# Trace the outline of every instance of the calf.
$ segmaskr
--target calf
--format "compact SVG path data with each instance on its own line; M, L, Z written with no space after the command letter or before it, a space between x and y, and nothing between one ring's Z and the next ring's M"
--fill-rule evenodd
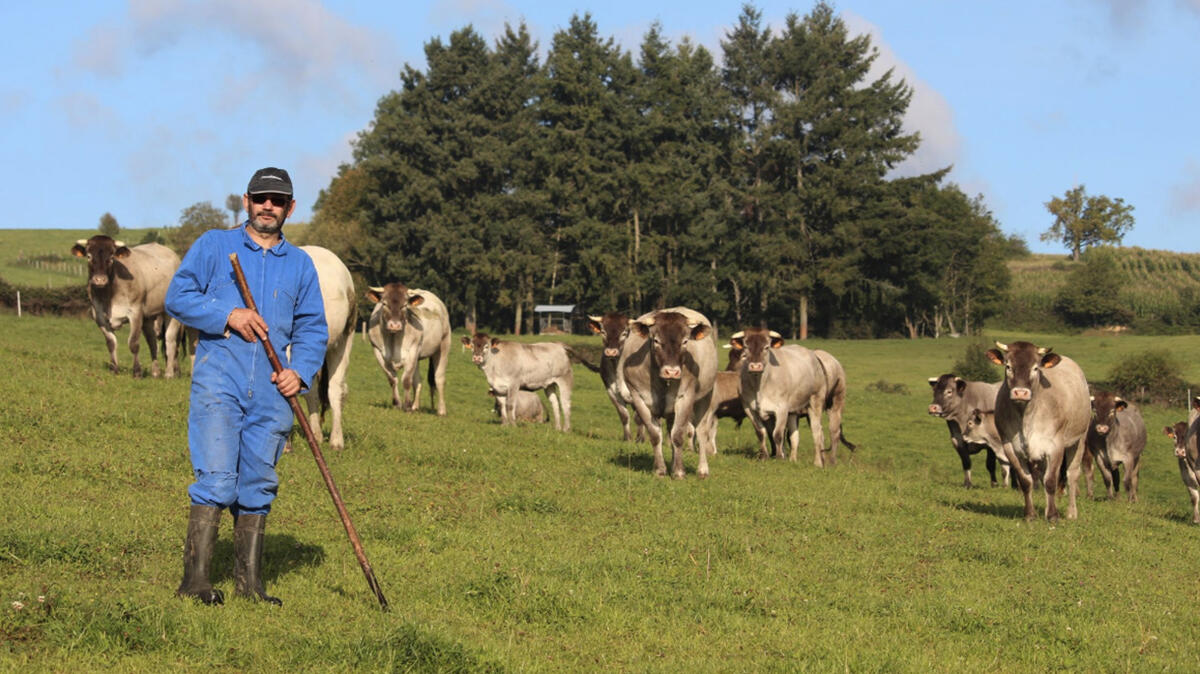
M590 329L596 334L602 335L603 350L599 373L607 395L617 412L623 429L623 439L629 442L632 438L630 421L631 415L627 407L631 403L621 391L617 369L622 347L629 333L629 319L621 312L610 312L601 316L592 315L588 317ZM636 442L641 442L644 438L644 430L639 417L635 414L633 418L638 428Z
M1061 465L1067 465L1068 519L1077 518L1077 498L1080 461L1091 416L1087 381L1080 367L1071 359L1023 340L1010 344L996 343L996 348L987 351L988 358L1005 367L1005 378L996 397L995 416L997 429L1007 458L1014 467L1025 499L1025 519L1030 520L1036 517L1032 499L1032 485L1039 477L1044 485L1047 500L1045 515L1049 521L1057 521L1059 514L1056 499Z
M1093 415L1086 437L1086 448L1100 466L1109 499L1114 498L1119 488L1119 463L1125 466L1125 487L1130 502L1137 502L1137 487L1141 456L1146 444L1147 432L1142 416L1136 408L1111 392L1098 392L1091 398ZM1090 497L1091 493L1092 474L1091 465L1085 467Z
M366 297L376 303L369 319L367 334L379 366L383 370L392 390L392 405L410 412L419 408L419 364L421 359L429 359L427 378L430 386L431 404L435 404L437 416L445 416L445 373L451 341L451 333L448 312L439 297L430 291L409 288L402 283L390 283L384 286L369 288ZM403 401L400 395L400 385L404 390Z
M514 393L510 393L509 397L515 397L515 407L514 414L515 420L534 423L543 423L546 419L546 412L537 394L530 391L518 390ZM495 399L493 410L496 415L502 418L507 399L496 396L494 389L489 389L488 395Z
M94 320L104 336L110 357L110 369L115 373L119 372L115 331L128 321L130 325L129 349L132 357L132 376L142 376L139 354L140 339L144 336L150 349L152 377L161 375L158 360L158 339L160 331L165 327L166 377L173 377L176 371L176 358L179 323L168 319L164 306L165 295L172 277L180 264L180 257L167 247L156 243L148 243L129 248L124 243L102 234L76 242L71 251L74 256L87 258L89 270L87 290Z
M974 409L990 415L994 412L996 395L1002 385L975 381L969 381L948 373L927 379L932 391L932 400L928 408L928 414L945 420L952 444L960 459L964 477L963 487L972 488L972 455L982 451L986 452L986 465L993 487L998 485L996 467L998 462L1004 465L1005 479L1007 483L1009 470L1000 438L993 421L978 427L973 440L964 437L964 430Z
M788 431L791 461L796 461L798 454L798 429L796 421L800 415L807 415L814 444L814 464L819 467L824 465L824 443L821 419L827 395L827 381L823 366L814 352L798 345L786 345L779 333L762 328L749 328L730 337L733 348L744 351L741 372L742 402L759 438L761 459L768 457L766 424L772 419L774 424L772 436L776 457L783 458L783 429Z
M1182 481L1189 494L1192 506L1192 522L1200 525L1200 453L1197 446L1198 427L1200 416L1197 412L1200 407L1200 397L1193 398L1193 410L1189 413L1190 422L1179 422L1164 428L1165 434L1172 439Z
M528 391L545 390L556 429L567 433L570 429L571 398L573 386L573 374L569 347L559 342L521 343L492 338L484 333L477 333L472 337L462 337L462 343L471 347L473 361L483 372L498 401L502 403L501 421L503 425L515 424L516 420L517 392L523 390Z
M621 388L626 391L647 433L654 452L655 474L661 476L667 473L662 446L661 420L665 419L669 425L673 456L671 476L679 480L685 476L682 460L683 449L695 439L698 445L698 477L708 477L708 455L715 453L716 423L713 396L717 367L716 330L704 315L685 306L645 313L630 324L630 333L622 347L618 368Z

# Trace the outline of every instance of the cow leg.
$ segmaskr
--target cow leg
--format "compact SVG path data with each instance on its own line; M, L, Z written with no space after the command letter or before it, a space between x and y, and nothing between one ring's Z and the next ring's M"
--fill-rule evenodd
M990 477L991 487L995 487L998 485L996 473L997 457L990 447L985 450L986 453L985 464Z
M561 405L560 395L561 395L558 385L552 383L544 389L548 404L552 414L554 426L555 430L562 430ZM515 403L515 393L512 397Z
M964 479L963 486L969 489L973 487L971 471L972 465L971 456L965 442L959 441L955 441L955 448L958 453L963 471Z
M798 459L799 437L799 417L796 415L789 415L787 420L786 431L786 436L789 452L789 460L795 463ZM816 450L817 461L820 462L820 451Z
M1092 450L1088 449L1083 454L1081 458L1081 466L1085 481L1086 494L1089 499L1094 497L1093 489L1094 481L1094 458Z
M571 404L573 381L566 380L556 384L558 399L563 418L563 432L570 432L571 428Z
M760 410L748 410L747 418L750 420L759 443L759 453L757 459L762 460L767 459L769 455L767 449L767 433L764 421L760 416Z
M353 331L345 334L338 344L326 354L328 381L327 385L329 406L332 418L329 440L331 449L338 451L344 449L343 412L344 402L348 391L346 376L349 364L353 341ZM332 361L332 368L328 365Z
M614 391L611 385L606 388L606 394L616 410L620 419L623 431L623 441L629 442L633 437L631 430L630 419L630 415L624 402L620 399L619 394ZM641 430L639 427L639 435Z
M109 353L109 364L110 370L114 375L119 373L117 349L118 341L114 332L106 327L101 326L100 329L104 337L107 349Z
M158 360L158 338L162 331L160 329L162 325L163 315L154 317L152 320L143 320L141 333L145 336L150 353L151 365L151 376L158 379L162 375Z
M1132 504L1138 501L1137 493L1138 481L1138 476L1140 469L1140 455L1134 457L1132 461L1132 465L1126 468L1125 485L1128 499Z
M325 380L324 373L318 373L308 391L303 394L309 425L318 444L323 441L323 434L321 422L321 406L319 388L328 384ZM289 433L286 450L291 452L291 438Z
M1081 463L1085 439L1081 439L1074 447L1069 447L1064 450L1062 460L1066 465L1067 493L1068 497L1067 520L1073 520L1078 518L1077 503L1078 485L1081 469Z
M131 353L132 363L131 372L133 377L140 378L143 374L139 360L140 342L142 335L143 318L139 313L135 313L129 318L130 334L128 342L128 347Z
M1033 464L1035 477L1040 475L1046 496L1045 517L1049 522L1056 522L1060 515L1056 500L1060 478L1059 473L1063 459L1061 453L1057 453Z
M778 410L773 414L774 422L774 426L772 430L771 437L774 447L774 457L782 460L786 457L784 441L789 420L788 415L786 411L782 411L782 415Z
M685 414L676 413L670 427L670 438L673 455L671 476L675 479L682 479L686 476L683 464L683 456L685 448L691 445L694 429Z
M180 337L182 332L182 324L177 320L173 318L169 318L164 333L164 352L166 363L166 369L165 378L173 378L181 373L178 358L178 350Z
M1009 460L1011 470L1015 472L1018 485L1022 491L1024 499L1024 517L1027 522L1036 519L1036 512L1033 505L1032 494L1034 479L1030 465L1018 457L1010 443L1003 443L1003 449Z
M1114 483L1117 477L1115 473L1115 466L1111 465L1106 454L1101 454L1095 457L1095 463L1099 466L1101 474L1105 484L1107 496L1110 500L1115 498Z
M415 357L411 362L405 362L403 365L404 371L402 379L403 391L403 401L401 405L401 409L407 412L416 410L420 402L415 397L414 393L420 379L419 375L420 359Z
M648 441L652 448L654 463L655 476L665 476L667 472L662 449L663 434L651 411L643 399L639 396L633 394L631 403L641 423L641 427L645 429Z
M430 368L429 383L431 390L431 405L436 396L436 416L446 416L445 391L445 375L450 353L450 334L446 333L439 350L430 357L429 370Z

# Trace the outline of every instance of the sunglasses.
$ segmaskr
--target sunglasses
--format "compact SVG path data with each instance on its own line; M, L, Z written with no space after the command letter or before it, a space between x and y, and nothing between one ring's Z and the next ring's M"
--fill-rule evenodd
M269 200L273 206L282 208L287 206L290 202L290 198L283 195L260 194L250 195L251 201L255 204L260 205Z

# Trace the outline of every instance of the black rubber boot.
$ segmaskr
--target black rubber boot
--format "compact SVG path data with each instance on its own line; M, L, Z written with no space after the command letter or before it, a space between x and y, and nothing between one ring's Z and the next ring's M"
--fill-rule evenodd
M266 515L257 514L241 514L235 520L234 534L235 552L235 592L238 596L256 600L260 599L275 605L282 605L282 600L266 594L261 575L261 566Z
M208 605L223 605L223 593L211 585L209 578L209 566L218 534L221 509L216 507L192 505L189 512L189 519L183 556L184 574L176 595L183 597L192 597Z

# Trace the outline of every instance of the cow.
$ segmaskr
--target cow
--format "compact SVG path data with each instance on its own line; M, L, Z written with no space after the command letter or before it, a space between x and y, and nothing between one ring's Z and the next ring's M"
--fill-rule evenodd
M508 397L515 397L514 419L520 421L535 423L542 423L546 421L546 412L539 397L531 391L518 390L514 393L510 393ZM494 390L489 389L488 395L495 399L492 411L498 416L503 417L505 401L497 397Z
M343 406L347 392L346 377L358 313L353 279L345 264L332 252L319 246L307 245L301 247L313 260L321 290L328 330L328 343L323 366L317 377L304 395L312 429L317 440L321 440L321 423L326 407L331 413L330 447L335 450L344 449L344 437L342 424Z
M1043 481L1047 500L1045 518L1053 523L1060 518L1055 496L1060 482L1060 467L1067 465L1068 520L1077 518L1077 497L1081 458L1091 417L1087 380L1082 370L1072 359L1024 340L1005 345L997 340L996 347L987 351L988 359L1005 367L1004 379L995 399L995 421L1006 457L1015 470L1025 501L1025 519L1036 519L1031 490L1035 479Z
M1182 481L1190 496L1194 524L1200 524L1200 451L1197 440L1200 433L1200 398L1194 396L1188 422L1179 422L1164 428L1165 434L1172 439Z
M164 308L165 295L171 279L180 265L180 258L174 251L158 243L147 243L129 248L122 242L105 235L97 235L87 239L78 240L71 249L72 255L88 259L89 278L87 288L94 320L104 336L110 357L110 369L114 374L119 372L115 331L127 322L131 325L128 346L132 356L132 375L139 378L143 375L139 357L140 340L143 335L150 348L152 376L157 377L161 374L158 362L158 339L161 330L165 330L166 377L175 376L179 322L169 320Z
M775 447L775 457L784 458L783 438L786 427L790 448L789 460L797 461L799 437L797 419L807 414L814 445L814 466L825 466L823 433L821 419L827 396L827 381L823 366L813 351L798 345L787 345L779 333L763 328L749 328L730 337L734 349L743 351L740 373L743 406L758 435L760 447L759 459L768 458L767 424L773 420L774 425L771 440Z
M709 476L708 456L715 453L716 422L713 398L717 367L716 330L704 315L685 307L675 307L646 313L631 322L629 334L622 348L618 365L619 385L633 404L653 448L655 475L664 476L668 473L663 454L662 419L668 423L673 454L671 476L675 479L684 479L683 450L695 440L698 445L697 475L703 479Z
M367 334L377 361L386 376L392 392L392 405L406 411L416 411L419 407L419 360L429 359L427 377L430 388L431 405L435 405L437 416L446 416L445 393L445 374L451 342L450 322L446 307L437 295L427 290L409 289L402 283L389 283L384 286L369 288L365 296L375 304L368 322ZM403 401L400 395L401 384L404 391ZM403 370L402 374L397 377L397 370Z
M545 390L556 430L570 432L571 401L573 382L572 357L579 358L568 346L560 342L521 343L492 338L485 333L475 333L472 337L462 336L462 343L471 347L473 361L483 372L491 389L502 406L501 423L507 425L516 424L517 391Z
M607 395L610 401L616 409L622 425L624 441L630 441L633 437L630 424L631 416L628 410L629 400L624 397L620 389L617 368L622 346L629 332L629 318L621 312L610 312L603 315L588 315L589 326L593 333L601 335L603 352L599 368L599 373ZM644 429L637 414L631 415L638 428L636 442L641 442L644 438Z
M1093 416L1086 435L1086 448L1100 467L1109 499L1114 499L1119 488L1119 463L1125 467L1125 488L1130 502L1137 502L1137 488L1141 457L1146 443L1147 433L1144 421L1138 409L1111 392L1097 392L1091 399ZM1085 464L1088 497L1092 496L1092 468L1090 464Z
M989 415L994 413L996 396L1001 384L966 380L949 373L927 379L932 391L932 400L928 408L928 414L945 420L953 447L959 456L964 476L963 487L972 488L972 455L982 451L986 453L986 465L993 487L998 485L996 469L998 463L1002 464L1006 485L1009 478L1009 464L993 420L976 430L974 441L964 437L964 431L973 410L978 410Z

